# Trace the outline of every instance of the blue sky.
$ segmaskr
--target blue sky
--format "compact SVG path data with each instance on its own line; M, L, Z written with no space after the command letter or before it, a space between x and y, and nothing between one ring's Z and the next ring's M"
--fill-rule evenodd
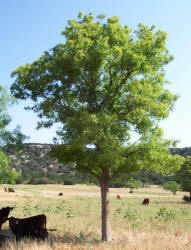
M61 36L61 32L67 24L68 19L76 18L79 11L86 13L92 12L95 16L98 14L103 13L110 17L114 15L119 17L122 25L127 24L132 30L136 29L138 24L155 25L157 29L160 29L168 33L167 47L174 56L174 61L169 64L166 69L166 75L168 80L172 83L170 89L172 92L180 95L174 110L166 120L162 121L160 125L163 129L166 138L180 140L179 147L187 147L191 146L191 51L191 0L97 0L93 1L83 0L72 0L68 1L60 0L8 0L0 0L0 50L1 54L0 67L0 84L8 87L14 82L10 77L11 72L21 64L29 63L37 59L46 50L63 41L63 36ZM37 116L33 113L24 110L24 103L20 102L9 110L12 119L11 128L15 127L18 123L22 128L22 132L30 136L30 142L51 143L56 129L57 128L36 130Z

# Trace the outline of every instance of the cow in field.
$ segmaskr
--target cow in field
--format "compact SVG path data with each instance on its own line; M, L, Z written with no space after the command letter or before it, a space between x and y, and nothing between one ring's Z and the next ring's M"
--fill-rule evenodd
M142 203L144 205L149 205L150 200L148 199L150 198L145 198Z
M117 195L117 199L121 199L120 195Z
M8 189L6 188L4 188L4 192L8 192Z
M43 240L48 237L48 233L46 227L46 215L42 214L22 219L12 217L6 219L9 220L9 227L14 235L16 236L16 240L18 241L23 237L41 238Z
M59 193L59 196L63 196L63 193Z
M15 192L13 188L8 188L8 192Z
M2 225L5 221L6 223L7 217L8 219L9 213L15 208L13 207L3 207L5 208L1 208L0 211L0 231L2 227Z

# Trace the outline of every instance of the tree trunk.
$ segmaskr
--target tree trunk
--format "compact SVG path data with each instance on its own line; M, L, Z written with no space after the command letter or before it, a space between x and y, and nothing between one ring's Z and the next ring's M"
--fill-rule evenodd
M102 207L102 240L105 241L111 241L112 239L110 224L109 219L109 184L108 180L102 179L100 182L101 191Z
M144 188L145 184L145 169L143 167L142 172L142 178L143 176L142 181L142 188Z

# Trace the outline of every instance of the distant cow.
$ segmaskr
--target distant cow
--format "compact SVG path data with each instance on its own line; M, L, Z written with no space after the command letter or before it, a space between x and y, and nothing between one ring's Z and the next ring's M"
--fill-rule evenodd
M2 225L7 219L9 215L10 211L11 211L15 208L13 207L4 207L6 208L1 208L0 211L0 231L2 227Z
M4 192L8 192L8 189L6 188L4 188Z
M121 199L120 195L117 195L117 199Z
M63 193L59 193L59 196L63 196Z
M48 233L46 227L46 215L42 214L34 216L27 218L21 219L13 217L7 218L8 221L9 219L9 226L12 232L16 237L16 239L18 242L21 238L26 236L27 237L40 238L44 240L44 239L48 237Z
M149 205L150 200L148 199L150 198L145 198L142 203L144 205Z
M8 192L15 192L13 188L8 188Z

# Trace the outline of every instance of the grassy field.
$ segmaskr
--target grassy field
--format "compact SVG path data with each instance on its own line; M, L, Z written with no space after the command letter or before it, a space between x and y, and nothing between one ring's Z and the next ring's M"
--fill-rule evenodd
M191 210L190 205L183 202L182 197L188 193L178 192L176 196L156 186L135 190L133 194L129 194L129 189L115 188L110 188L110 217L113 237L113 241L109 243L100 242L101 234L101 215L100 188L95 186L77 185L68 186L58 185L14 185L15 193L5 193L4 188L8 185L0 185L0 201L1 207L6 206L14 206L15 208L10 215L21 218L35 215L43 213L47 215L47 228L56 228L57 232L50 232L48 239L44 242L27 239L23 239L19 244L15 243L15 238L10 231L8 227L8 221L3 225L1 234L9 235L10 240L5 243L2 249L13 249L32 250L53 249L57 250L68 249L108 249L115 250L113 249L161 250L172 249L176 250L187 249L191 249ZM143 199L148 197L150 198L150 206L144 206L141 204ZM120 201L116 199L118 193L121 197ZM58 196L58 192L63 192L63 196Z

